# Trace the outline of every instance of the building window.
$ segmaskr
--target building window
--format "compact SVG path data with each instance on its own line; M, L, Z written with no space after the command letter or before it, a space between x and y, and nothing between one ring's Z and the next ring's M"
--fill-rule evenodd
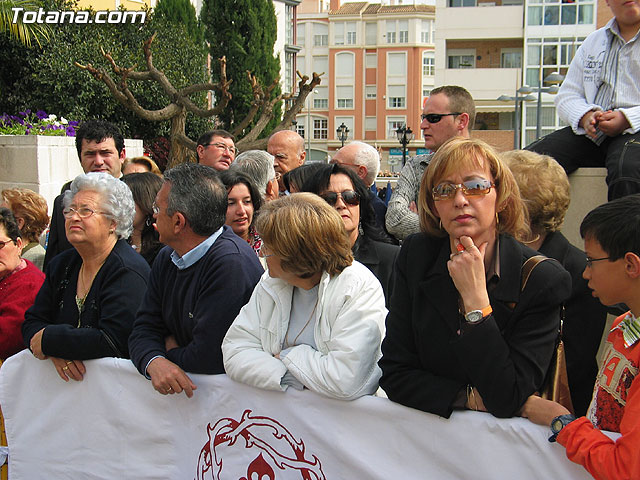
M476 6L476 0L449 0L449 7L472 7Z
M388 108L406 108L406 100L405 85L388 85Z
M375 117L365 117L365 131L376 131L377 123L377 118Z
M328 46L328 25L318 23L314 23L313 28L314 46Z
M544 78L555 71L565 74L579 46L585 38L582 37L566 38L559 38L531 39L527 40L526 77L526 85L536 88L539 84L540 78Z
M293 92L294 80L294 66L296 59L296 55L293 53L285 53L285 77L284 88L285 92Z
M334 30L334 44L337 45L344 45L344 41L345 23L343 22L335 22L333 26Z
M387 139L392 139L397 140L396 130L402 126L406 124L406 117L387 117Z
M294 31L295 27L294 18L294 7L290 5L285 5L285 43L289 45L294 45Z
M447 58L447 68L451 69L470 68L475 68L475 50L471 49L461 50L453 49L448 51Z
M433 52L425 52L423 58L423 76L433 76L435 73L435 60Z
M347 52L343 52L336 55L335 66L336 71L335 76L338 77L347 77L350 83L353 82L354 70L354 54Z
M336 90L337 108L342 109L348 109L353 108L353 86L337 86Z
M328 56L313 56L312 59L313 64L312 66L313 72L320 74L324 73L324 74L328 73Z
M354 22L347 22L346 25L346 44L349 45L355 45L357 40L356 35L356 23Z
M303 138L305 138L305 129L304 120L300 121L298 121L296 125L296 132Z
M528 1L529 5L527 9L527 24L532 26L551 25L563 25L590 24L594 24L594 0L545 0L543 6L541 0ZM532 4L541 4L539 5L530 5Z
M377 23L373 22L367 22L365 25L365 41L367 45L377 45Z
M355 138L354 116L335 116L334 119L334 123L336 130L343 122L349 131L348 133L348 137L347 141L350 141ZM337 134L335 138L337 139Z
M296 27L296 45L303 46L304 46L305 42L305 24L303 23L298 23Z
M306 70L306 57L304 56L296 55L296 69L302 73L303 75L307 73Z
M372 100L377 98L377 89L375 85L369 85L365 86L365 99L368 100Z
M377 68L377 54L375 53L369 53L365 54L365 68Z
M392 21L388 20L386 21L387 29L387 43L390 44L396 43L396 21Z
M315 88L315 92L313 95L313 108L315 109L328 110L328 87L324 86L319 86Z
M501 50L501 68L522 68L522 53L520 49L510 49L506 48Z
M328 119L314 119L313 122L314 125L313 136L314 139L328 139Z
M398 39L399 43L408 43L408 20L401 20L398 22L399 26L399 32Z
M421 39L421 43L433 43L432 31L433 31L433 20L422 20Z

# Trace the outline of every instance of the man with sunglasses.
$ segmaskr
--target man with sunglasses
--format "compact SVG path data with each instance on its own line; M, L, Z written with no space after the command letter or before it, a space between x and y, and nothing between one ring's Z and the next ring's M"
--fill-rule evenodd
M219 129L209 131L201 135L198 140L196 150L198 159L198 163L211 167L218 171L227 170L231 165L236 157L237 151L232 134L224 130Z
M420 224L417 212L417 199L423 172L429 163L434 152L450 139L459 136L469 139L469 133L473 126L475 119L475 104L471 95L467 90L459 86L442 86L432 90L430 95L425 103L420 125L426 146L433 153L415 156L409 159L401 171L399 179L388 206L385 220L387 231L393 235L399 240L403 240L410 234L417 233L420 229Z

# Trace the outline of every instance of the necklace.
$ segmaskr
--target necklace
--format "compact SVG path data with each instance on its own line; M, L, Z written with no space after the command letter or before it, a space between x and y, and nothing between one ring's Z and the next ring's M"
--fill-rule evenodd
M314 316L317 306L319 298L316 295L316 301L309 317L309 318L293 341L293 343L289 343L288 339L288 335L289 331L287 329L287 332L285 336L285 346L291 347L296 345L296 343L298 339L305 330Z
M84 279L84 269L85 265L83 261L80 269L78 277L78 287L80 287L80 291L84 291L84 295L80 296L76 293L75 299L78 310L78 323L77 328L80 328L81 324L81 315L84 309L85 302L97 274L106 260L106 258L98 267L92 277L88 285Z

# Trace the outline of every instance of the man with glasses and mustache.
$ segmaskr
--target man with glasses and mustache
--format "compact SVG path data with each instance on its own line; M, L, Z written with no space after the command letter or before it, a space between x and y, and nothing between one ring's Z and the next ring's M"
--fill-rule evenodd
M197 142L196 152L198 159L198 163L211 167L218 171L227 170L233 162L238 152L235 146L233 135L227 131L219 129L220 130L212 130L205 133L200 136Z
M430 161L433 154L449 139L458 136L469 138L469 133L473 126L475 119L475 105L471 94L461 86L442 86L432 90L430 95L425 103L420 125L426 146L433 153L415 156L409 159L402 170L387 209L385 220L387 231L399 240L404 240L408 235L419 232L420 224L417 209L418 194L423 173Z

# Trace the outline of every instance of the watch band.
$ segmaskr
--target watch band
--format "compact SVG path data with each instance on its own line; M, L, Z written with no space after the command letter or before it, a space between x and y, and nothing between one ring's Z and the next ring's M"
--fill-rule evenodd
M566 414L555 417L551 422L550 426L552 434L547 441L551 442L555 442L558 435L563 428L576 419L575 415L569 414Z
M467 312L464 316L467 323L474 324L479 323L483 319L487 317L492 313L492 309L491 305L490 305L480 310L474 310Z

